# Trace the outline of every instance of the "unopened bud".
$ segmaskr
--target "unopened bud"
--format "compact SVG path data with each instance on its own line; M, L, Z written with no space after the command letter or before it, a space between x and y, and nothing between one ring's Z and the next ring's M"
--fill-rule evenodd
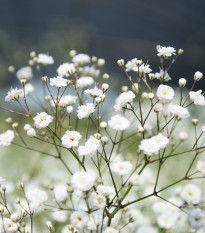
M105 60L101 58L99 59L98 59L97 63L99 67L101 67L105 64Z
M99 140L100 140L101 136L99 133L95 133L97 134L94 134L94 137Z
M3 193L4 192L6 192L6 187L4 185L2 188Z
M182 78L180 78L179 81L179 87L182 88L186 85L187 81L186 79Z
M26 81L26 79L21 79L20 81L23 87L24 85L25 87Z
M45 96L45 100L48 101L52 100L51 99L51 97L49 96Z
M49 77L45 76L43 78L42 76L42 81L46 83L48 82L48 78Z
M179 55L182 55L184 51L183 49L179 49L178 52Z
M149 98L148 97L148 93L144 92L142 94L142 98L145 99Z
M10 73L14 73L15 71L15 70L14 66L10 66L9 65L8 70Z
M117 64L121 67L125 66L124 65L124 59L119 59L118 61L117 59Z
M97 57L93 56L91 59L91 60L94 64L97 60Z
M72 58L77 54L76 50L71 50L69 53L70 57Z
M104 145L106 145L108 142L109 141L107 137L106 136L102 136L104 137L101 137L101 140Z
M101 101L102 101L100 97L96 97L95 100L98 105Z
M17 128L19 124L16 122L12 124L13 129L14 128Z
M103 83L105 84L102 84L102 88L103 92L106 92L108 90L109 86L107 83Z
M27 132L27 135L30 137L35 137L36 136L36 132L34 128L30 128Z
M148 93L148 98L150 99L154 99L154 93Z
M139 87L138 83L134 83L134 85L132 85L132 90L136 92L137 94L139 91Z
M16 200L16 204L20 204L20 199L18 197Z
M5 121L10 124L11 122L12 124L12 120L13 121L11 117L10 117L5 120Z
M68 193L73 193L73 191L74 191L72 186L69 185L67 188Z
M20 186L23 190L24 186L24 183L21 182L20 185Z
M155 76L154 73L149 73L148 75L150 80L154 80Z
M106 128L107 126L107 122L103 121L100 123L100 127L102 128Z
M35 51L31 51L30 54L31 59L32 58L36 57L36 52Z
M121 90L123 91L121 92L126 92L130 89L126 86L122 86Z
M109 75L106 73L104 73L102 77L104 81L105 80L108 80L109 79Z
M67 108L66 109L68 114L70 115L73 111L73 107L71 106L67 106Z
M157 45L156 48L157 52L161 47L161 45Z
M201 71L196 71L198 72L195 72L194 76L194 80L197 81L201 80L202 76L203 78L203 73L199 72Z
M193 119L192 120L193 125L197 125L198 123L198 119L195 118Z
M52 192L54 190L54 186L52 185L50 185L49 188Z
M33 58L34 63L37 63L38 62L38 58L36 57Z
M141 61L143 60L136 60L136 64L137 66L141 66L143 62Z
M143 133L145 131L143 127L141 126L140 125L137 129L137 133Z
M29 66L33 66L34 65L34 61L33 60L29 60L28 63Z
M54 227L51 222L47 222L46 224L48 229L50 232L54 232Z
M22 217L26 217L27 215L27 211L23 210L21 212Z

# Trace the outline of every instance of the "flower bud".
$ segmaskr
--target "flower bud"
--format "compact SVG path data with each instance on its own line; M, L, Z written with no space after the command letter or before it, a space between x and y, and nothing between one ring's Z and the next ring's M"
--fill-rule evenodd
M93 56L91 59L91 60L94 64L97 60L97 57Z
M13 121L11 117L10 117L5 120L5 121L10 124L11 122L12 124L12 120Z
M186 79L182 78L180 78L179 81L179 87L182 88L186 85L187 81Z
M38 58L36 57L33 58L34 63L37 63L38 62Z
M197 81L198 81L203 77L203 73L200 72L200 71L196 71L198 72L195 72L194 76L194 80Z
M117 60L117 65L118 63L119 67L123 67L124 65L124 59L119 59L121 60Z
M27 211L23 210L21 212L22 217L26 217L27 215ZM20 203L20 202L19 201L19 203Z
M162 104L158 103L153 107L155 108L153 108L155 112L161 112L163 109Z
M24 126L24 130L27 131L31 128L31 125L29 124L25 124Z
M150 80L154 80L155 76L154 73L149 73L148 76Z
M48 229L50 232L54 232L54 227L51 222L48 221L46 224Z
M109 141L107 137L106 136L102 136L104 137L101 137L101 140L104 145L106 145L108 142Z
M49 188L52 192L54 190L54 186L52 185L50 185Z
M106 72L105 75L104 73L102 77L103 79L104 80L110 79L109 78L109 76Z
M51 96L45 96L45 100L48 101L52 100L51 99Z
M122 86L121 90L123 91L121 92L126 92L130 89L126 86Z
M103 121L100 123L100 127L103 128L107 128L107 122Z
M70 57L72 58L77 54L76 50L71 50L69 53Z
M148 93L144 92L142 94L142 98L145 99L149 98L148 97Z
M67 106L67 108L66 109L68 114L70 115L73 111L73 107L71 106Z
M33 66L34 65L34 61L30 59L28 62L29 67L30 66Z
M15 212L11 214L10 218L14 223L15 221L15 223L19 221L21 217L19 214L20 213Z
M16 204L20 204L20 199L18 197L16 200Z
M30 128L27 132L27 135L30 137L35 137L36 136L36 132L34 128Z
M154 93L148 93L148 98L151 99L149 100L154 99Z
M103 83L105 84L102 84L102 88L103 92L106 92L108 90L109 86L107 83Z
M15 70L14 66L10 66L9 65L8 70L10 73L14 73L15 71Z
M24 188L24 183L22 182L19 184L22 189Z
M134 83L134 85L132 85L132 89L133 91L138 93L139 92L139 88L138 83Z
M137 133L143 133L145 131L143 127L141 126L140 125L137 129Z
M179 135L179 137L181 141L185 141L188 137L188 134L185 132L180 132Z
M141 61L143 60L136 60L136 64L137 66L141 66L143 62Z
M42 81L46 83L48 82L48 78L49 77L45 76L43 78L42 76Z
M0 207L0 213L4 213L4 208L2 207Z
M193 125L195 125L195 127L198 123L198 119L195 118L193 119L192 120Z
M101 102L104 102L106 96L107 95L103 94L101 96L100 94Z
M21 79L20 82L22 85L23 86L25 86L26 82L26 79Z
M100 140L101 136L99 133L95 133L97 134L94 134L94 137L99 140Z
M4 185L2 188L3 193L4 192L6 192L6 187Z
M99 67L101 67L105 64L105 60L101 58L99 59L98 59L97 63Z
M36 52L35 51L31 51L30 54L31 59L32 58L36 57Z
M98 105L102 100L100 97L96 97L95 100Z
M182 55L184 51L183 49L179 49L178 52L179 55Z
M67 188L67 192L69 193L73 193L73 191L74 191L72 186L69 185Z

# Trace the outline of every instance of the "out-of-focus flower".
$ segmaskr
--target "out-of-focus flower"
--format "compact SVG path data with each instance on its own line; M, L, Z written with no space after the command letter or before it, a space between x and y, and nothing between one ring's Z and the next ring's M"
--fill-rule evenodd
M80 105L78 108L77 112L77 116L80 120L81 119L89 117L93 112L94 114L95 108L95 107L93 103L88 103L85 105Z
M111 118L108 122L108 125L113 129L118 131L118 130L120 131L128 129L130 126L130 121L126 118L120 115L116 115L112 117Z
M54 78L50 78L50 85L52 86L56 86L58 88L64 87L68 85L68 80L61 77L62 76L58 76Z
M11 88L9 92L8 90L8 93L6 97L5 96L5 101L8 102L12 100L14 100L12 101L18 100L19 96L23 93L23 90L22 89L14 88L16 89Z
M47 65L55 63L54 62L54 61L53 57L46 54L38 54L37 61L39 63L41 63L46 66Z
M84 88L93 84L94 83L94 79L91 77L85 77L87 76L79 78L76 82L76 86L79 88Z
M201 198L201 193L202 193L201 189L196 186L197 185L191 184L187 184L183 189L181 193L181 198L185 200L188 204L198 204L200 202Z
M88 214L86 212L80 211L76 211L72 213L70 217L70 220L71 224L75 225L73 226L81 230L83 230L85 227L86 229L87 223L89 220Z
M71 178L71 184L74 189L82 191L87 191L91 189L94 184L95 180L95 179L92 175L87 172L82 171L80 172L76 172Z
M7 130L7 131L1 134L0 135L0 146L9 146L13 140L15 136L14 131L12 130Z
M77 55L73 57L72 61L75 63L77 63L81 65L88 63L90 63L90 57L86 54L77 54Z
M201 94L202 92L202 90L201 90L194 92L195 91L191 91L189 94L190 99L194 102L194 104L198 105L203 106L205 105L205 97Z
M119 162L114 162L112 165L112 171L118 175L122 176L125 175L129 174L133 168L133 166L131 162L127 161L117 161Z
M17 71L16 75L19 80L25 79L27 80L32 79L33 75L32 68L29 66L25 66L27 67L23 67Z
M59 76L64 76L68 77L74 73L76 72L76 68L75 68L73 63L64 63L58 67L57 72Z

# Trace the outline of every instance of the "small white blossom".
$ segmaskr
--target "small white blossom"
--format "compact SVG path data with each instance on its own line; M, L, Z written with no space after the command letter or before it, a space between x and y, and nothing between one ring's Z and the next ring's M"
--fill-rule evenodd
M44 65L53 64L54 62L54 61L53 57L46 54L38 54L37 61L38 63L42 63Z
M200 229L203 225L205 225L204 219L205 215L204 210L202 213L201 209L197 208L192 210L191 211L189 214L189 221L192 228L196 230Z
M165 136L160 133L157 135L152 137L152 141L153 139L157 145L158 143L159 148L162 149L166 147L169 143L169 139Z
M145 73L149 73L153 70L148 67L151 65L145 64L141 64L143 65L139 66L139 72Z
M158 52L159 53L156 55L160 56L164 56L169 57L173 55L176 55L175 51L176 53L176 50L174 48L169 46L170 47L161 47L157 50Z
M54 104L53 100L52 98L50 102L51 106L55 107L56 106L54 105L58 103L58 106L65 107L69 105L74 105L72 104L76 103L77 98L76 96L67 95L63 96L60 98L60 102L58 99L57 101L57 96L54 101L55 101L55 104Z
M94 114L95 108L95 107L93 103L87 103L86 105L82 105L78 107L77 113L77 117L80 119L86 118L90 116L93 112Z
M15 136L14 131L12 130L7 130L7 131L1 134L0 135L0 146L9 146L13 140Z
M122 116L118 115L116 115L112 117L111 118L108 122L108 124L111 128L115 130L119 130L121 131L129 128L130 126L130 121L126 118Z
M173 89L174 88L169 87L171 86L161 84L161 86L160 84L157 90L157 97L160 98L158 99L166 102L170 102L174 97L175 93Z
M34 87L31 83L27 83L27 85L26 83L24 87L25 91L25 96L26 96L33 92L34 91ZM22 94L21 92L20 97L24 97L24 90L22 90Z
M116 100L114 108L115 108L115 111L121 111L122 107L126 106L127 104L131 104L133 101L135 97L135 94L131 91L126 91L128 92L124 92L119 95L119 96Z
M188 138L188 134L187 133L182 131L182 132L179 133L179 136L180 140L184 141Z
M91 136L87 141L85 144L85 146L79 146L78 149L78 153L81 157L82 156L90 157L97 153L98 148L99 150L100 144L100 140L96 139L95 137Z
M190 115L187 109L188 108L185 108L181 106L173 104L169 104L167 108L167 112L170 113L175 116L179 119L184 119L189 117Z
M45 128L53 121L53 117L49 115L45 112L40 112L42 113L38 113L36 114L38 115L33 118L34 122L34 126L39 129Z
M116 172L116 174L121 176L129 174L133 168L132 162L131 164L129 161L117 161L119 162L115 162L112 166L112 169L115 174Z
M154 154L157 154L159 150L160 149L159 144L155 143L157 142L151 138L149 139L143 139L140 144L139 147L139 149L143 151L144 153L145 154L150 156Z
M55 78L50 78L50 85L53 86L57 86L55 87L59 88L67 86L68 82L68 80L61 77L62 76L58 76Z
M87 172L82 171L80 172L76 172L71 178L71 184L74 189L82 191L87 191L91 189L94 184L95 180L95 179L92 175Z
M26 196L29 202L30 207L32 211L35 211L40 207L47 201L48 197L46 192L42 190L38 189L36 189L26 192Z
M88 63L90 63L90 57L86 54L77 54L77 55L73 57L72 62L77 63L79 63L80 65L83 64L81 65Z
M84 230L82 229L86 228L88 220L89 222L88 214L86 212L80 211L76 211L72 213L70 217L70 220L71 224L75 225L73 226L81 230Z
M33 75L32 68L29 66L25 66L27 67L23 67L17 71L16 75L19 80L26 79L26 80L31 79L32 79Z
M63 137L61 138L62 142L62 145L67 148L77 147L82 136L79 132L75 131L71 131L67 130Z
M59 76L64 76L68 77L72 74L76 72L76 68L75 68L73 63L64 63L58 67L57 72Z
M84 88L93 84L94 83L94 79L92 77L88 77L84 76L86 77L82 77L77 80L76 83L77 88Z
M167 81L171 80L171 78L167 72L164 72L160 67L160 72L158 73L159 72L155 73L154 77L157 79L161 80L162 82L162 80L167 82Z
M119 230L115 230L117 229L111 227L107 227L103 232L104 233L119 233Z
M30 129L31 127L31 125L29 124L25 124L24 127L25 132L26 131Z
M56 184L58 185L54 186L54 193L56 201L60 202L66 200L68 196L67 187L67 185L63 184Z
M30 137L35 137L36 136L36 132L34 128L31 128L27 130L27 135Z
M9 232L16 232L18 228L18 227L17 223L15 223L9 218L5 218L4 216L3 222L4 223L0 224L0 232L6 232L4 231Z
M106 205L106 199L103 195L99 194L93 193L92 197L93 205L99 208L100 209L104 209Z
M188 204L198 204L200 201L202 192L201 189L196 186L197 185L191 184L187 184L183 189L181 193L181 198L185 200Z
M95 86L93 89L86 89L84 92L84 94L88 94L93 97L96 98L94 97L98 97L102 95L103 95L103 91L99 89Z
M8 90L8 93L6 97L5 96L5 101L8 102L12 100L18 100L19 96L23 93L23 90L22 89L14 88L16 89L11 88L9 92Z
M115 193L114 187L113 186L99 185L98 184L97 189L101 194L105 196L114 195Z
M194 104L198 105L203 106L205 105L205 97L201 94L202 92L202 90L201 90L194 92L195 91L191 91L189 94L190 99L194 102Z
M203 161L198 161L197 164L197 170L203 174L204 176L205 174L205 162Z
M95 66L85 66L84 68L83 66L82 77L87 76L97 78L99 75L100 74L100 70L95 68Z

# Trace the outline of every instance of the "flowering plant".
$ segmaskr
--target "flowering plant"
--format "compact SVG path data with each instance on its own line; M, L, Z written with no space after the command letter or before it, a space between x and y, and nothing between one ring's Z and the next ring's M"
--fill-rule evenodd
M153 233L162 232L190 232L191 229L201 233L205 231L205 212L203 206L202 186L200 182L205 176L205 161L198 158L205 152L204 139L205 125L199 126L199 121L195 117L190 121L191 109L205 105L205 98L201 90L194 91L196 83L204 76L201 72L197 71L194 76L193 84L188 94L185 88L187 80L183 78L179 78L179 97L173 88L165 83L171 79L168 73L170 69L179 56L183 53L182 48L177 51L172 47L156 46L161 65L159 72L153 74L149 65L136 58L125 63L123 59L116 61L130 82L130 87L122 86L122 93L116 98L114 107L115 113L111 116L104 114L106 98L109 85L104 81L110 79L108 74L100 75L100 69L105 63L104 59L99 59L83 54L77 54L73 49L70 53L71 61L59 66L56 77L48 78L46 74L47 66L54 63L54 58L43 53L37 56L35 52L31 52L28 66L22 68L15 73L22 87L11 89L5 97L6 102L12 101L19 105L20 110L12 110L2 107L2 109L25 118L23 126L9 118L5 119L12 127L0 135L0 146L14 145L54 158L55 166L60 162L64 167L67 174L60 178L60 170L54 173L54 168L50 168L51 172L47 185L38 180L38 185L29 185L32 180L19 184L23 195L14 204L8 193L7 184L4 178L0 178L0 212L1 216L0 227L1 232L43 232L47 231L39 223L44 222L48 232L61 232L65 233L90 232L116 233L121 232ZM32 80L35 72L41 77L43 91L43 99L36 93ZM171 169L175 176L170 180L165 172L174 160L178 161ZM38 111L36 111L31 100L38 104ZM34 218L39 215L43 217L37 223ZM9 71L14 72L14 67L10 66ZM99 75L104 83L100 85ZM40 142L36 148L34 141Z

